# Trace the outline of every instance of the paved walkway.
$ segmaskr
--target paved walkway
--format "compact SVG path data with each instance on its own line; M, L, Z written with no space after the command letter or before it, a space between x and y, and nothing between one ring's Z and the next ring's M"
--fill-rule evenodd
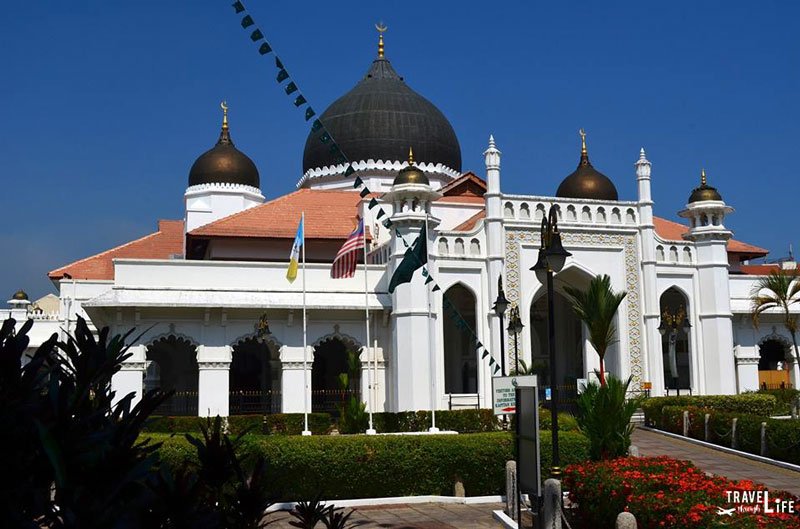
M447 504L426 503L422 504L407 504L355 507L355 512L349 520L357 528L426 529L496 528L500 525L492 517L492 511L504 508L498 503L488 503L467 505L461 504ZM276 520L267 527L278 529L293 529L288 521L294 520L287 512L278 512L267 517L268 521ZM346 512L351 508L345 508Z
M632 443L638 447L641 456L655 456L664 455L679 459L691 460L696 466L707 472L734 480L748 479L765 485L771 488L784 490L800 497L800 472L797 472L691 443L680 439L676 439L656 432L646 431L638 428L633 432Z

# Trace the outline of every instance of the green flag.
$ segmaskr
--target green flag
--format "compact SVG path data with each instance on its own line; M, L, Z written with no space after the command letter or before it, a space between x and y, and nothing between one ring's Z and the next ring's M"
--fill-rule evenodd
M294 92L298 89L295 83L291 82L285 86L285 91L287 95L288 95Z
M389 229L390 228L392 224L390 219L388 218L381 223L383 224L385 228Z
M255 29L251 34L251 40L254 42L261 40L264 38L263 34L260 29Z
M266 42L263 42L259 48L259 54L264 55L272 51L272 49L270 45Z
M354 188L357 188L363 185L363 180L358 176L356 176L356 177L353 184Z
M427 262L427 234L424 225L419 236L409 249L407 249L403 258L392 275L388 289L389 293L393 293L396 287L401 284L410 282L416 270L424 266Z
M315 111L310 107L309 106L306 110L305 115L305 121L307 121L311 119L315 114Z
M244 11L245 9L244 4L243 6L242 2L237 0L232 6L237 14Z
M278 73L276 79L278 83L280 83L289 78L289 74L288 73L285 69L281 69Z
M250 15L248 15L243 18L241 22L241 27L246 28L253 25L255 23Z

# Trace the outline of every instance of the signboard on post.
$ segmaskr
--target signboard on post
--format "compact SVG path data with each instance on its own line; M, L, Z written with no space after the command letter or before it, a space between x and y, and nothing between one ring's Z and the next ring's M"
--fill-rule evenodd
M517 386L515 393L517 408L516 437L518 494L527 494L533 506L536 510L539 504L538 499L541 495L540 450L538 404L538 388ZM517 520L521 519L517 515Z
M520 376L492 377L493 395L493 406L495 415L512 414L516 412L516 396L515 389L518 387L533 387L537 386L537 375L524 375Z

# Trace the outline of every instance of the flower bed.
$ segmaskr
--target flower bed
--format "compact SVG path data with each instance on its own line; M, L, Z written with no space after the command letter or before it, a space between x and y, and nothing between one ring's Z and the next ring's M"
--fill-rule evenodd
M582 526L600 529L613 527L618 512L629 511L635 515L640 529L659 528L708 528L727 527L744 529L755 528L769 528L800 529L800 515L781 513L761 514L734 512L730 515L717 513L719 508L735 508L737 504L728 502L727 491L757 491L763 488L749 481L731 481L722 477L709 477L690 462L664 457L650 458L620 458L609 461L569 465L565 470L564 488L569 491L570 500L578 505L575 512ZM796 497L782 491L770 491L769 498L795 501L795 512L800 508Z

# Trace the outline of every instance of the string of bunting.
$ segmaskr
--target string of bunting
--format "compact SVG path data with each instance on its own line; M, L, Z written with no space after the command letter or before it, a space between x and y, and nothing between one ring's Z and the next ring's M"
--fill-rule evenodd
M316 114L283 63L251 16L241 0L237 0L232 5L237 15L245 13L240 23L243 28L250 31L250 38L258 47L258 51L261 56L271 54L275 57L276 79L277 83L282 85L287 96L294 96L293 103L296 108L304 108L305 122L310 121ZM329 151L336 165L346 165L345 176L352 176L356 171L352 164L320 119L316 117L311 124L311 132L317 134L320 142L329 146ZM487 359L495 374L500 371L500 366L491 353L481 342L472 328L461 315L443 292L443 304L445 311L454 321L458 329L468 331L477 351L483 350L482 358ZM370 211L377 207L376 219L382 219L381 224L387 229L392 229L392 223L388 215L380 205L376 198L372 197L367 205ZM440 287L433 278L428 269L423 264L422 273L425 278L425 285L432 285L432 292L441 291ZM357 174L352 185L356 189L362 188L359 195L364 199L372 193ZM404 236L395 228L395 235L402 241L405 249L411 246Z

